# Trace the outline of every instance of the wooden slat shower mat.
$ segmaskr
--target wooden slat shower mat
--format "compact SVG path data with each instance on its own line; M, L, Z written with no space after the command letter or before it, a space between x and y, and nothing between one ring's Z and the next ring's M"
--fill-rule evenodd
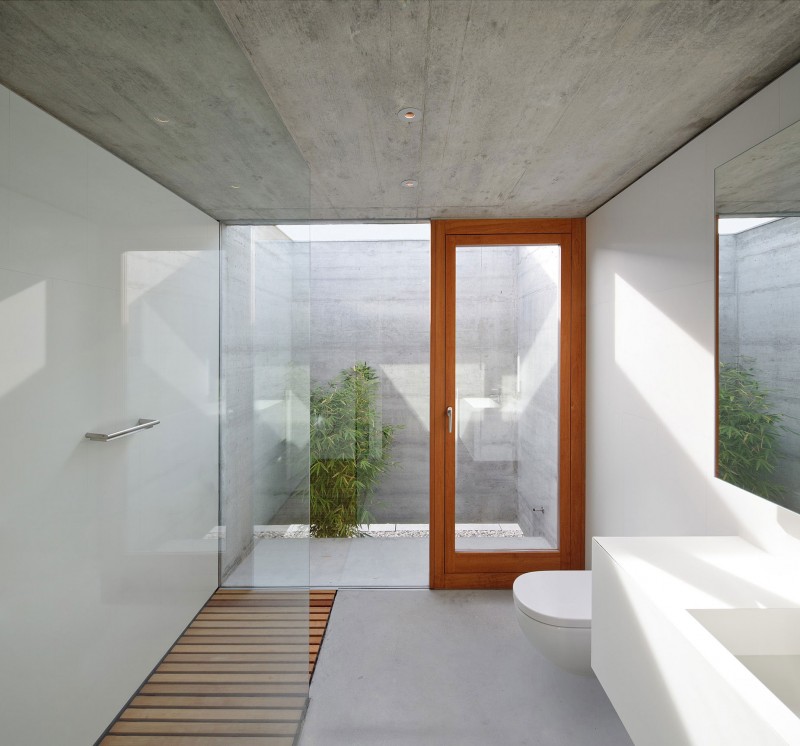
M304 593L221 589L214 594L100 740L99 746L289 746L295 743L305 709L309 681L314 670L335 596L336 590L311 591L308 610Z

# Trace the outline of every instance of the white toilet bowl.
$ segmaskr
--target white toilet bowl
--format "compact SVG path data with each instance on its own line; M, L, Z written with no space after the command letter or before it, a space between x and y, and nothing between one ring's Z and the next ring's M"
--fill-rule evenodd
M591 571L540 571L523 574L514 581L513 590L517 619L526 637L539 652L559 667L583 675L592 675L590 655L591 623Z

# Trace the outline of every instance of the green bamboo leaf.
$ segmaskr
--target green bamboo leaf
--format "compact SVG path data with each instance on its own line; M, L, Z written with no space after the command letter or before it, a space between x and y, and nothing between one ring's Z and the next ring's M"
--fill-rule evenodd
M376 490L382 475L399 465L389 458L395 431L400 427L383 423L380 407L380 379L375 370L365 362L357 362L350 368L343 370L331 381L312 386L310 398L310 485L304 494L309 495L311 511L310 521L312 536L345 537L359 535L358 524L371 522L372 516L368 508L370 497Z
M791 431L782 423L784 415L771 411L770 392L762 386L758 379L751 360L744 359L737 364L721 362L719 371L718 422L718 471L721 478L756 494L778 500L786 496L786 489L772 477L780 457L777 448L780 432Z

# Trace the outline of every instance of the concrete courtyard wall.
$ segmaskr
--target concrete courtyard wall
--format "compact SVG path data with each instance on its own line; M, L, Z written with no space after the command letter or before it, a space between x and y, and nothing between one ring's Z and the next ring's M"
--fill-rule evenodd
M516 399L517 344L517 253L515 247L471 247L459 247L456 257L456 378L457 398L456 521L460 523L517 522L518 447L514 407ZM471 427L468 423L467 401L473 398L491 398L500 408L474 412L475 424Z
M313 242L310 253L310 373L312 385L325 384L357 362L366 362L375 369L381 380L381 410L384 423L402 426L395 435L391 459L400 463L383 478L371 504L371 512L376 522L428 523L429 440L430 249L428 241L374 241L352 242Z
M517 349L519 357L518 404L518 521L525 535L544 537L552 547L558 546L559 441L560 251L557 247L519 247L517 275Z
M468 396L496 399L510 428L502 443L490 444L481 457L470 451L462 419L457 423L457 521L463 523L520 522L526 534L542 536L554 543L557 533L557 479L558 321L558 254L542 249L476 247L459 251L457 263L458 303L457 350L459 408ZM378 372L382 386L381 411L384 423L402 426L396 431L392 457L399 465L382 479L370 507L375 523L427 523L429 514L430 246L428 241L330 241L311 244L309 267L310 313L310 374L313 385L325 384L356 362L366 362ZM520 358L520 379L518 388L517 354ZM531 511L531 507L545 507L545 513ZM278 516L292 517L284 510Z

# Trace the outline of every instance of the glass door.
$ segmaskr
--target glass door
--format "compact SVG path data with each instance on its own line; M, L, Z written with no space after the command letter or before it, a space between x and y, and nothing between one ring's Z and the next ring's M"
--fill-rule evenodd
M583 566L582 482L572 485L575 438L583 439L581 427L573 428L573 406L579 404L582 424L581 381L574 382L576 356L582 360L582 343L575 345L573 266L575 252L571 221L554 221L561 232L453 233L440 237L441 300L433 321L441 328L441 389L432 418L441 427L441 481L432 480L432 495L440 488L438 579L432 575L432 587L480 587L509 585L520 572ZM552 221L521 221L546 225Z

